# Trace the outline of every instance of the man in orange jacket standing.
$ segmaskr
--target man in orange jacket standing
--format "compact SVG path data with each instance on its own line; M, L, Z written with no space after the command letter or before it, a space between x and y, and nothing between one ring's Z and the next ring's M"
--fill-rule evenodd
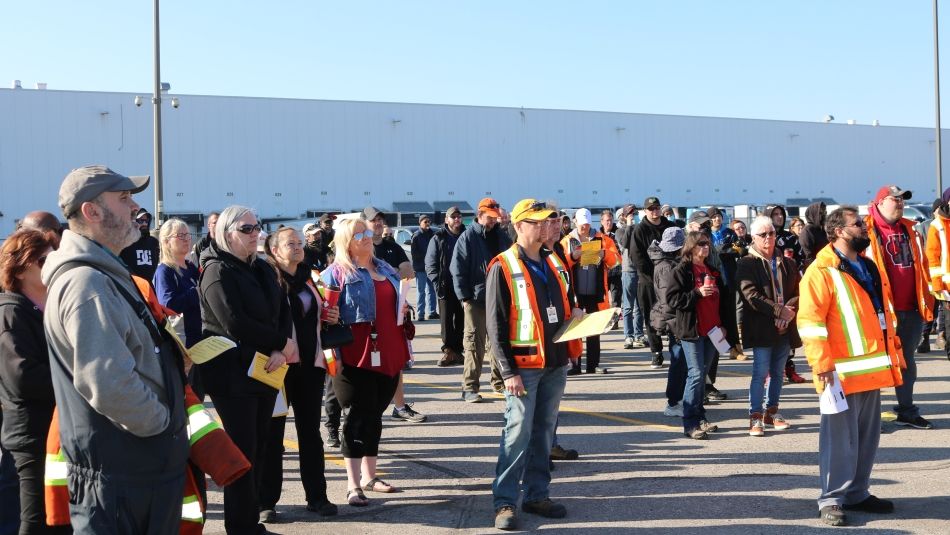
M912 193L893 185L881 187L874 199L868 206L870 215L864 217L871 243L868 256L876 265L881 275L883 296L886 302L893 307L897 320L897 335L900 340L906 368L902 370L903 384L895 389L897 400L894 410L897 415L896 424L921 429L932 429L932 424L921 416L919 408L914 404L913 393L917 375L915 352L920 342L923 323L933 320L934 300L930 292L930 278L926 261L920 246L922 240L914 228L914 222L903 217L904 203L911 198Z
M511 221L517 232L517 243L495 257L489 265L486 287L487 330L492 354L504 379L506 404L505 419L493 488L496 529L517 530L515 509L521 489L525 490L522 511L550 518L563 518L566 514L565 507L549 498L550 471L549 459L560 400L566 384L566 367L570 354L568 343L553 343L554 334L572 314L581 315L581 310L572 310L569 303L567 283L553 252L541 249L546 230L546 218L554 212L543 202L527 199L517 203L511 212Z
M837 384L841 387L847 403L847 409L833 414L823 413L820 420L819 461L821 492L818 502L820 519L825 523L834 526L846 525L845 509L882 514L893 512L893 503L871 495L869 489L871 472L880 438L880 389L901 385L902 360L897 330L897 319L882 288L882 279L874 263L860 254L871 244L867 229L854 206L843 206L827 216L825 230L831 243L819 252L813 264L809 266L800 285L800 305L797 324L818 393Z

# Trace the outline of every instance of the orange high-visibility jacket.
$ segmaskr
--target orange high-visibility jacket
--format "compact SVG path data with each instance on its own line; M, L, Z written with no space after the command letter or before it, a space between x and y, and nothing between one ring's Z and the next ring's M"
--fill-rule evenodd
M598 304L598 310L604 310L609 308L608 271L621 263L622 259L616 244L614 240L606 235L592 230L590 237L593 239L602 239L602 250L604 251L603 266L603 278L604 298L602 302ZM564 251L567 264L567 270L572 272L578 260L573 259L570 240L574 236L573 232L561 238L561 244Z
M907 233L911 246L915 272L915 288L919 313L925 322L933 321L934 299L930 290L930 277L927 260L920 249L920 241L918 232L914 229L912 221L902 217L899 223ZM893 301L893 295L887 273L879 236L872 216L868 214L865 218L871 243L870 249L871 259L876 265L880 274L885 301L892 307Z
M813 264L808 267L800 284L800 296L797 326L804 345L806 357L813 371L815 386L819 393L824 389L817 374L835 370L846 395L866 391L902 385L901 367L905 367L900 341L896 334L896 317L891 306L884 305L886 333L881 329L879 318L870 297L860 284L841 268L842 261L830 243L818 253Z
M509 339L515 362L519 368L534 369L544 367L546 350L543 332L543 322L548 320L546 314L541 314L536 298L534 284L528 271L520 257L520 247L516 244L491 260L488 267L489 272L495 263L499 263L512 296L509 314ZM571 312L567 291L567 282L563 268L558 269L559 261L553 252L546 256L545 260L552 273L559 273L557 278L565 314L569 319ZM569 355L573 356L570 344Z
M940 293L946 290L950 290L950 219L937 213L929 227L926 245L926 256L929 266L929 274L933 292Z

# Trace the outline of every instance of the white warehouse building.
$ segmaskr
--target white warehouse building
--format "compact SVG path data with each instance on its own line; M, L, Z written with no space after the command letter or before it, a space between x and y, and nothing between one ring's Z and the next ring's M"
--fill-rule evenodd
M177 95L181 107L163 109L164 169L164 207L167 214L199 214L235 203L253 206L263 219L294 219L329 210L348 211L372 204L386 211L410 202L437 208L466 202L474 207L479 199L489 195L508 207L524 196L555 200L565 207L637 205L649 194L675 206L784 202L789 198L829 197L841 203L866 203L880 185L892 182L914 191L917 202L928 203L936 196L934 130L921 128L518 108L210 96ZM6 236L26 211L40 209L55 212L58 186L70 169L91 163L103 163L125 174L152 174L152 115L150 95L142 94L144 105L137 107L132 93L0 89L0 236ZM153 211L152 187L136 197L141 205Z

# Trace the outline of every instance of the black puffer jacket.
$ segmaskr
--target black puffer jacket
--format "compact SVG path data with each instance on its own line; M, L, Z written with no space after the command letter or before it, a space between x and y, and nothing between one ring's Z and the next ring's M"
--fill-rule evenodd
M256 351L268 357L272 351L283 349L291 335L292 327L289 304L278 282L275 269L265 261L256 257L251 265L221 250L213 242L201 257L202 272L200 284L203 336L221 335L237 342L238 346L199 366L206 390L210 395L232 396L255 395L273 395L277 391L247 376L247 370Z
M3 406L3 425L0 440L5 448L11 450L24 450L44 447L55 404L50 368L48 349L44 333L42 312L26 297L16 293L9 292L0 294L0 400Z
M653 307L649 314L650 325L660 334L667 335L671 333L671 327L676 315L674 310L670 307L667 301L667 295L672 279L672 271L679 262L678 252L668 253L661 250L656 242L647 249L654 266L653 286L657 297Z
M670 325L672 334L680 340L695 340L705 333L697 333L698 320L696 306L701 296L695 287L692 264L690 260L684 258L671 271L670 283L666 293L666 301L675 312L675 317ZM735 302L722 298L725 287L721 275L707 261L706 266L715 276L717 289L720 293L719 306L720 318L724 317L727 312L726 307L735 306Z

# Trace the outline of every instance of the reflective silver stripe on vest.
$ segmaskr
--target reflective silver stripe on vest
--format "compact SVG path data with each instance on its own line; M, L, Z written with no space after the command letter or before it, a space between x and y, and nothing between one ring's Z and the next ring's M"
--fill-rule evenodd
M845 338L852 355L866 355L868 351L865 341L861 319L851 299L851 293L840 271L835 267L828 267L828 271L834 284L837 301L837 306L841 319Z
M49 486L67 486L68 465L61 450L56 454L46 454L44 481L44 485Z
M189 439L189 444L192 445L210 432L222 427L215 421L210 412L201 404L195 404L187 408L188 416L187 430Z
M187 496L183 498L181 520L198 523L203 523L203 515L201 511L200 503L196 496Z
M891 367L891 358L885 353L878 354L861 357L846 358L839 360L835 360L835 371L843 378L877 372Z
M513 250L509 249L500 255L508 267L510 273L515 307L518 312L517 324L518 328L511 341L515 345L538 345L538 340L534 338L535 332L535 319L527 289L527 283L526 276Z

